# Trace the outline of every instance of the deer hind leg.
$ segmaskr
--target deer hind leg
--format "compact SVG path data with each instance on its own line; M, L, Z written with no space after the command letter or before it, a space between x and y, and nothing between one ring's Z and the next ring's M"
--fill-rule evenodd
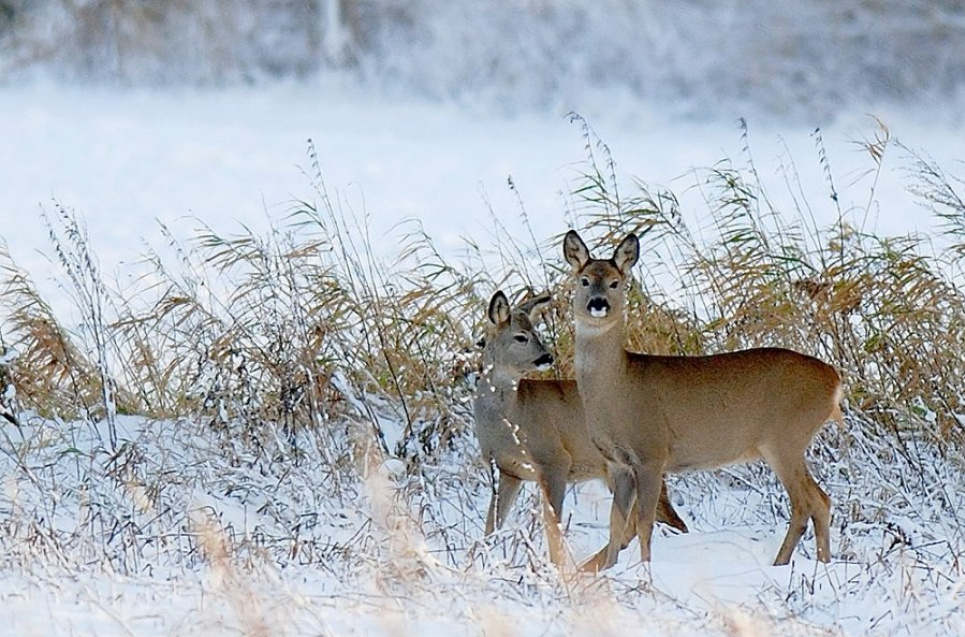
M656 515L656 520L666 524L682 533L688 533L689 530L686 524L679 516L670 502L667 487L665 479L662 483Z
M521 480L504 472L499 472L498 485L492 495L487 515L485 534L489 535L496 529L501 528L510 510L518 495L522 484Z
M765 459L775 472L788 493L791 509L789 529L775 560L774 565L784 565L788 563L810 520L814 523L817 548L817 560L824 562L830 561L830 498L815 482L806 465L803 455L793 458L786 458L762 449Z
M819 486L805 466L805 474L810 487L811 519L814 525L817 554L818 561L826 563L830 561L831 554L830 547L830 498Z
M820 504L816 506L812 514L812 520L815 527L815 531L817 554L817 559L822 562L827 563L831 561L830 534L830 512L831 506L830 497L814 482L814 487L819 495Z

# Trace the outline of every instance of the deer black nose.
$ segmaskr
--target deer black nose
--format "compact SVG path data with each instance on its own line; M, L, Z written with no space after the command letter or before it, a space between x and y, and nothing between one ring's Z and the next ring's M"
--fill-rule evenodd
M553 364L554 360L551 354L545 353L538 358L534 361L534 365L539 369L543 369L547 368Z
M607 315L610 309L610 303L604 298L597 297L590 300L587 304L587 309L590 314L595 317L602 317Z

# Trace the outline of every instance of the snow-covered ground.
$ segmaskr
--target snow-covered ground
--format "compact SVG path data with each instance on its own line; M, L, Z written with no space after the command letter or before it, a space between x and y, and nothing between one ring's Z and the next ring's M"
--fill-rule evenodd
M633 544L605 577L560 577L546 562L537 495L528 487L505 529L486 541L481 533L488 490L471 442L408 478L389 463L373 467L364 481L327 461L338 448L327 434L302 436L300 459L275 446L247 455L243 444L191 422L154 422L123 416L118 423L121 451L110 460L96 426L25 418L22 429L8 430L2 457L0 622L11 635L589 635L656 634L669 635L951 635L965 630L965 579L959 567L965 544L957 513L965 504L960 462L924 454L911 464L900 456L887 458L860 434L846 453L832 430L823 435L812 460L819 479L834 499L833 563L815 563L812 535L806 535L790 566L769 566L785 532L786 506L775 481L760 467L670 480L676 505L692 528L685 536L657 530L650 567L638 562ZM603 542L608 497L601 485L588 483L567 496L568 538L578 559Z
M299 461L280 450L255 459L195 423L122 419L123 454L108 462L100 433L88 425L25 417L23 430L1 425L0 624L15 635L280 635L815 634L950 635L965 632L965 538L957 516L965 489L958 462L924 451L914 467L860 439L846 453L834 444L832 427L815 453L818 477L835 502L832 565L813 562L813 538L808 534L789 567L769 566L785 530L785 505L767 471L752 467L717 476L692 476L672 481L675 502L692 527L691 535L657 534L651 567L640 565L632 545L614 571L599 579L561 579L545 563L537 500L531 489L509 527L487 542L481 539L487 480L470 447L453 453L415 479L374 467L368 481L355 479L329 464L320 440L307 438ZM370 221L373 248L388 259L397 248L398 224L417 218L442 246L456 254L465 235L485 239L498 221L521 233L520 200L539 239L561 232L573 217L572 184L586 157L581 129L561 113L499 117L435 103L393 102L347 87L278 86L271 88L157 93L53 88L0 89L0 233L20 266L35 275L42 290L54 291L40 211L58 201L83 215L102 267L122 278L147 245L158 242L157 219L185 237L201 222L225 233L242 223L255 228L281 222L295 200L311 196L307 140L312 138L326 185ZM692 169L729 158L742 167L748 160L737 122L674 121L634 103L617 101L609 111L596 102L583 111L618 163L618 171L685 192L684 210L700 215L700 192ZM792 157L820 224L836 217L811 127L758 127L750 120L751 151L758 170L778 200L784 198L785 168ZM854 141L874 138L874 120L856 113L821 128L843 209L866 206L875 164ZM934 230L934 221L905 194L907 158L894 147L886 160L868 225L883 234ZM887 110L876 112L897 139L961 175L963 128ZM607 496L599 484L570 493L570 541L578 558L598 548L605 532ZM505 185L511 175L519 196Z

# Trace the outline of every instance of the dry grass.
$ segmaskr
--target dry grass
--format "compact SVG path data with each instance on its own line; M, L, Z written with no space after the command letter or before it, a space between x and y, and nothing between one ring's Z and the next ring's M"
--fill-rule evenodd
M328 196L311 149L313 196L296 204L287 220L263 237L247 231L230 237L206 228L184 245L165 232L170 256L146 255L140 286L119 293L103 282L82 225L71 211L58 209L49 222L54 249L82 324L75 334L63 328L25 274L3 252L3 344L13 355L5 357L1 370L15 390L16 407L43 414L98 419L129 412L158 417L191 416L256 448L264 446L269 422L294 444L294 432L308 429L332 443L346 411L360 411L382 451L414 459L442 449L469 430L467 399L483 300L498 286L522 294L547 288L556 293L555 311L548 314L547 329L561 361L560 374L569 376L572 345L566 278L556 254L558 237L527 243L502 233L494 253L472 243L459 263L440 253L420 228L407 235L395 263L372 253L363 216ZM940 252L920 237L878 237L863 230L867 209L838 210L838 221L829 228L815 228L807 199L799 192L794 210L777 210L755 169L749 149L741 169L726 161L700 172L699 186L713 227L691 227L674 194L635 181L630 189L620 184L610 153L582 121L588 161L574 192L577 220L599 246L612 245L629 230L644 236L644 263L630 299L630 346L641 351L692 354L763 345L784 345L817 355L840 367L847 381L849 410L891 432L920 431L939 439L958 436L962 397L957 382L965 371L965 303L961 283L965 238L961 182L919 156L912 156L910 169L921 202L936 211L950 239ZM883 125L864 146L874 173L893 146ZM827 174L828 193L833 206L839 206L831 165L817 136L817 156ZM383 414L403 424L404 431L386 435Z
M137 286L119 291L103 280L80 221L70 210L59 210L49 219L54 250L81 327L68 331L5 251L1 252L0 407L3 452L17 470L0 500L11 504L0 539L5 561L26 567L39 557L68 569L95 565L111 572L139 573L160 563L188 566L205 563L240 597L227 599L243 634L266 634L266 611L253 589L233 585L251 564L312 565L340 577L349 571L370 573L378 594L412 596L430 604L440 581L482 589L491 596L524 602L534 595L578 605L599 597L601 585L561 581L545 562L535 500L518 526L483 540L477 501L485 497L485 469L471 459L471 381L486 298L498 287L519 295L548 289L556 294L544 328L561 364L555 374L570 375L573 341L567 284L557 237L520 239L499 231L494 249L470 244L462 261L443 255L418 227L407 235L395 262L373 254L363 216L328 195L311 150L313 195L294 205L289 217L263 236L245 231L230 237L208 228L182 243L164 229L167 250L146 256ZM950 474L959 470L965 306L962 290L965 220L961 181L905 150L920 202L935 212L947 233L940 244L917 237L878 237L863 229L867 208L840 210L832 227L817 228L803 192L792 210L778 209L748 155L698 173L708 226L696 226L676 194L639 183L622 184L608 150L584 123L588 160L569 212L595 247L612 246L629 230L642 234L645 255L630 297L630 347L649 352L696 354L760 345L788 346L820 356L844 371L848 393L848 428L825 428L812 450L820 480L835 496L839 556L892 568L898 559L924 564L965 561ZM185 493L218 494L219 506L239 502L273 523L252 529L217 512L192 528L189 512L200 508ZM766 528L783 524L781 507L765 496L771 479L754 466L721 474L734 485L763 484L762 506L748 507ZM711 618L723 634L767 633L770 617L728 608ZM342 512L366 509L368 522L333 539L318 531L320 514L336 529ZM883 127L865 145L873 175L894 147ZM826 172L828 192L807 194L838 207L833 168L816 137L817 158ZM683 477L671 485L682 493L707 493L722 475ZM157 432L132 438L123 423L126 412L158 419ZM54 523L61 500L79 500L81 516L68 531ZM637 588L605 594L644 605ZM873 591L878 570L859 574ZM494 622L492 632L514 634L510 627ZM922 492L932 509L917 514ZM488 575L485 583L470 578L478 570Z

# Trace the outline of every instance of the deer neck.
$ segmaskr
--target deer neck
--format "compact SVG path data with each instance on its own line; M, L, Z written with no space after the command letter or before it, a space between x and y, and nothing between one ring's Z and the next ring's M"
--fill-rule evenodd
M624 346L624 338L625 330L623 321L616 321L604 326L591 325L577 321L575 340L575 363L577 380L583 394L583 388L599 385L612 385L612 370L622 369L626 363L627 355Z
M488 361L484 364L479 376L476 389L477 400L491 408L504 409L511 399L515 398L519 378L498 365Z

